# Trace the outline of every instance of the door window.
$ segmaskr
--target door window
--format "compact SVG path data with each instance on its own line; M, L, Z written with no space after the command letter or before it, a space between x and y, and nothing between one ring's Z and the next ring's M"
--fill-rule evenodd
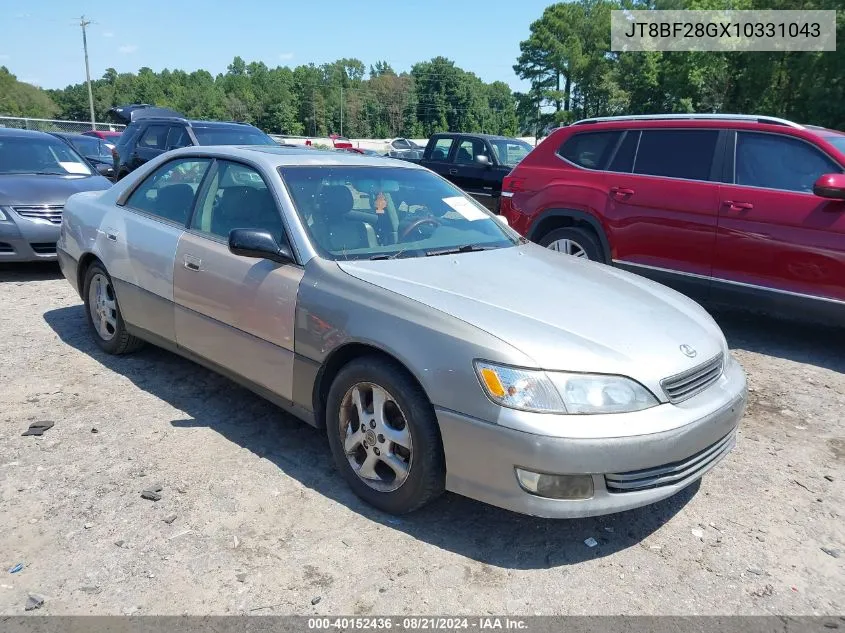
M142 148L164 150L166 147L166 140L169 128L167 125L150 125L143 133L137 145Z
M735 159L735 184L800 192L812 192L815 181L822 175L829 173L841 173L842 169L825 155L804 141L779 135L747 132L738 132Z
M455 163L462 164L475 164L475 157L480 155L489 156L484 142L479 139L465 139L460 143L455 159Z
M145 179L127 200L127 206L182 225L186 224L194 203L194 199L210 163L210 159L190 158L183 158L170 161L161 166Z
M455 140L454 138L443 137L436 140L430 159L433 161L447 161L450 152Z
M635 160L634 173L648 175L669 177L704 181L709 179L719 132L718 130L662 130L643 130Z
M217 164L218 168L212 176L210 184L192 220L191 227L195 230L227 240L231 230L239 228L266 230L281 244L284 231L281 218L271 192L261 175L253 168L240 163L221 160Z
M166 143L166 149L174 149L193 145L185 127L180 125L181 126L170 126Z

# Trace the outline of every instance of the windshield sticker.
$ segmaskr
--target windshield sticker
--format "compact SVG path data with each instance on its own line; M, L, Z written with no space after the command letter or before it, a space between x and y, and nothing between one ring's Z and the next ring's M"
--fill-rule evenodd
M89 171L84 164L77 162L66 162L60 161L59 164L66 172L73 174L80 174L87 175Z
M471 221L487 219L487 215L470 201L462 196L455 196L453 197L444 198L443 201L467 220Z

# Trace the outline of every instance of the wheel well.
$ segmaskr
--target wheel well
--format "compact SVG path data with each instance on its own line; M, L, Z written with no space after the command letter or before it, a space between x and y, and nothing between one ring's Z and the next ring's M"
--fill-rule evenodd
M86 253L80 258L77 270L77 280L80 297L84 295L84 288L85 276L89 267L92 263L101 261L93 254L91 253Z
M425 391L416 376L396 357L380 349L370 345L361 343L350 343L335 350L326 360L318 372L313 391L313 408L318 426L323 427L325 423L325 408L330 388L335 378L342 368L352 361L368 356L380 357L398 365L405 370L425 394Z
M580 228L588 230L597 237L602 248L607 262L611 262L611 254L607 236L597 219L582 211L556 211L548 213L535 224L530 233L529 238L536 243L545 235L554 230L562 228Z

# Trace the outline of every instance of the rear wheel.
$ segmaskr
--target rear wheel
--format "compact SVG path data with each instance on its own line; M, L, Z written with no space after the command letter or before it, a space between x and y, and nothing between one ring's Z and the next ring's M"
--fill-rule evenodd
M539 244L555 251L575 257L587 259L602 263L606 263L602 249L598 239L593 231L579 227L566 227L550 231L540 239Z
M87 321L97 343L106 353L118 355L135 351L143 345L143 341L129 334L124 323L117 300L112 281L102 264L95 262L87 269L85 277L83 294L86 310Z
M378 357L365 357L351 362L342 369L333 382L328 395L326 422L329 443L337 466L354 492L373 506L393 514L403 514L421 507L441 494L445 486L445 468L440 435L433 409L422 390L403 368L392 362Z

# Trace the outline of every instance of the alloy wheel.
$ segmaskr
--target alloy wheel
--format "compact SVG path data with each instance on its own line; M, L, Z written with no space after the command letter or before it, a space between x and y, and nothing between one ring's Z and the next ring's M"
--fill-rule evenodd
M559 252L575 257L589 259L586 250L576 241L569 239L559 239L548 244L547 248Z
M105 341L109 341L115 336L117 328L117 305L113 289L108 279L105 275L98 273L91 278L89 288L88 303L93 325L99 336Z

